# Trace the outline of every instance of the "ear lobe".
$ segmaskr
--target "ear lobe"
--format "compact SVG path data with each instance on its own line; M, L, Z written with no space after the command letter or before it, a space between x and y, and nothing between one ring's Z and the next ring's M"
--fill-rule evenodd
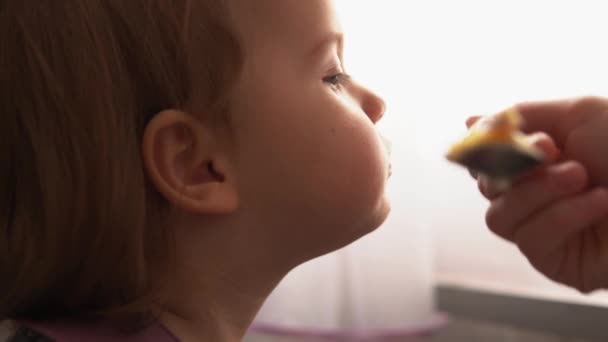
M192 213L213 215L218 214L225 214L235 211L238 206L238 194L229 158L219 144L219 140L215 139L212 131L195 118L186 113L176 110L167 110L157 114L145 128L142 146L142 154L147 175L156 188L174 207Z

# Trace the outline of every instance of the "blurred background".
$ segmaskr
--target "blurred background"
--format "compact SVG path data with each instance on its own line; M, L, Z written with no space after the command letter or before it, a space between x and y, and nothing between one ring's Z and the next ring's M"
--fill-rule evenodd
M388 190L393 202L393 212L382 228L345 249L310 262L293 271L277 289L259 315L249 341L288 341L338 339L349 341L363 336L378 341L391 336L402 340L459 341L567 341L549 325L560 325L559 310L573 320L575 310L589 308L602 310L608 306L608 295L602 292L585 296L547 280L532 269L516 248L493 236L485 227L484 215L487 205L465 170L445 161L444 155L449 146L465 133L464 120L471 115L493 114L517 102L579 96L608 94L608 26L602 1L516 0L505 1L375 0L337 0L336 4L346 35L345 63L349 74L384 97L389 109L379 127L393 142L393 173ZM510 323L503 325L482 317L462 318L459 314L476 305L476 298L490 303L497 297L509 300L483 309L500 316L501 310L509 310L511 315L523 317L526 309L515 301L527 298L523 305L536 305L548 312L537 319L555 319L546 325L547 331L529 331ZM541 305L558 302L557 310ZM496 297L465 297L477 293ZM466 328L479 339L466 337ZM455 291L462 296L460 301L454 299Z

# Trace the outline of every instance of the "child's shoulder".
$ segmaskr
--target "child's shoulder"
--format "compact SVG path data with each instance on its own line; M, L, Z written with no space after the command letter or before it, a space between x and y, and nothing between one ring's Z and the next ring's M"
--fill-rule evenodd
M21 326L14 330L5 342L52 342L53 340L25 326Z
M52 323L46 322L27 323L19 322L12 322L9 324L1 324L0 342L78 342L82 341L95 342L109 341L134 342L176 342L179 340L160 324L156 323L149 326L136 333L128 334L121 333L111 328L104 324L85 324L73 322L56 322Z

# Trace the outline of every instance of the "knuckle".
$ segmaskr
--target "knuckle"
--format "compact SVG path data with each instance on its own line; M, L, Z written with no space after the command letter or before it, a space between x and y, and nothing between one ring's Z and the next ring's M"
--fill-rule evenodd
M596 110L595 109L601 108L606 106L606 100L598 96L583 96L574 100L572 104L571 111L574 113L583 113Z
M544 259L545 254L540 244L532 240L525 238L521 236L516 236L516 244L521 253L527 258L530 264L538 268L542 263Z
M562 204L557 207L553 208L547 214L543 224L549 227L558 227L571 226L577 222L572 222L576 219L572 215L574 203L570 204L571 205Z

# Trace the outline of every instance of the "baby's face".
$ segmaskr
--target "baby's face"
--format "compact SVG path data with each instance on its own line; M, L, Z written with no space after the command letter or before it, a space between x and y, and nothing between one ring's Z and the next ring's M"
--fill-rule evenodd
M288 257L305 259L331 251L353 241L378 227L387 216L390 206L385 193L385 184L389 174L388 155L375 127L385 111L383 101L367 89L343 76L341 29L335 17L331 0L233 0L232 5L236 15L238 33L242 36L246 61L243 74L237 85L234 104L231 109L236 140L237 170L242 209L248 219L263 236L269 250L276 252L284 251Z

